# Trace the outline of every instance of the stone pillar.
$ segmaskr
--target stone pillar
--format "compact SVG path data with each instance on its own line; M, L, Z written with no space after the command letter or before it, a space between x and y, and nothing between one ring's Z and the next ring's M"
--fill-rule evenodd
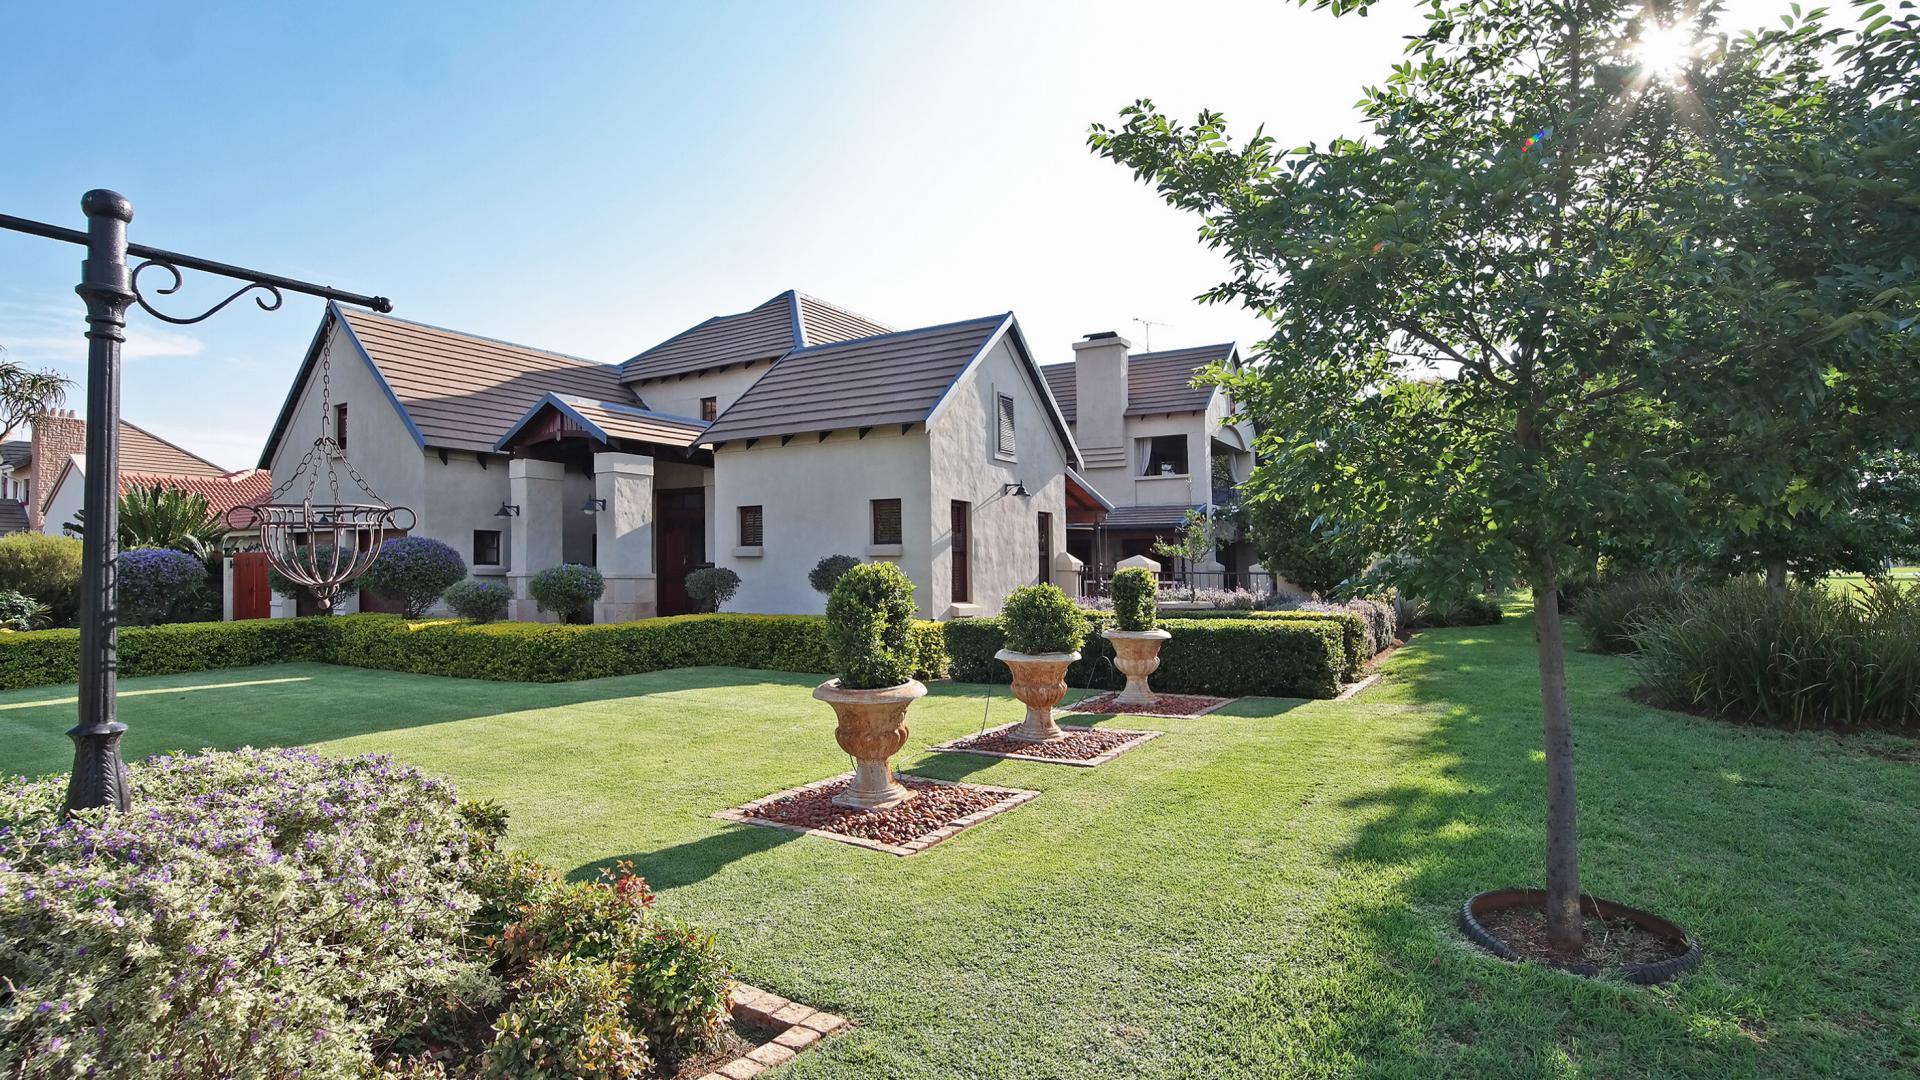
M1064 550L1055 553L1051 570L1051 582L1070 597L1078 599L1083 595L1083 562Z
M224 554L221 557L222 600L222 613L221 617L223 621L233 621L235 608L234 585L234 565L232 556Z
M658 610L654 558L654 460L648 456L608 452L593 455L595 497L605 501L605 509L594 515L598 567L606 581L606 591L593 609L595 624L631 621L655 616Z
M559 615L539 611L526 586L533 575L563 562L564 467L561 463L514 457L509 464L509 502L521 508L519 514L511 519L508 582L513 592L508 617L520 621L559 621Z

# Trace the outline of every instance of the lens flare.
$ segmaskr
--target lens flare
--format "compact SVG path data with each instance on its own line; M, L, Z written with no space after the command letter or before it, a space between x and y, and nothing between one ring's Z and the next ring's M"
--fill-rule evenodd
M1697 48L1692 29L1686 25L1664 26L1654 24L1644 29L1631 52L1639 68L1650 76L1670 80L1675 79L1696 56Z

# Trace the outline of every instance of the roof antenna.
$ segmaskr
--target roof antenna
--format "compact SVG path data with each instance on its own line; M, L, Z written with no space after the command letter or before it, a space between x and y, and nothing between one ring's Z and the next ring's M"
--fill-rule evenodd
M1169 328L1174 324L1152 321L1136 317L1130 321L1140 324L1143 329L1143 351L1151 353L1151 328L1156 325Z

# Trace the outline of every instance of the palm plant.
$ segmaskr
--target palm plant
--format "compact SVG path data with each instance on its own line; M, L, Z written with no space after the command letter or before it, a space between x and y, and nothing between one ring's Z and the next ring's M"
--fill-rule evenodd
M120 495L118 542L122 549L147 548L172 548L205 560L218 549L218 542L225 529L204 495L156 484L134 488ZM85 536L84 510L65 528L74 535Z
M73 385L71 380L53 370L35 370L15 361L0 358L0 439L8 438L21 425L33 423L64 403L68 389Z

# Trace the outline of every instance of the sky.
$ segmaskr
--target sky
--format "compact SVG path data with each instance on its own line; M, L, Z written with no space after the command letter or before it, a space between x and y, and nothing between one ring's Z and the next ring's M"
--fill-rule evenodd
M1241 309L1195 302L1228 268L1196 239L1197 222L1085 147L1086 128L1144 96L1178 116L1220 110L1244 138L1260 125L1286 145L1361 133L1356 105L1364 86L1381 80L1420 21L1414 3L1383 0L1367 18L1340 18L1287 3L984 2L904 3L495 4L13 3L0 8L0 212L80 228L79 195L94 186L117 189L135 205L131 240L394 300L396 316L614 363L713 315L742 311L792 287L903 329L1013 310L1041 363L1069 360L1074 339L1116 329L1143 350L1262 338L1262 322ZM237 303L207 322L179 328L131 311L123 379L124 416L229 468L253 466L323 309L321 300L289 295L278 312ZM0 230L0 343L14 360L84 378L83 310L75 294L80 248ZM168 311L198 312L234 286L191 271ZM1773 16L1785 0L1731 0L1735 25Z

